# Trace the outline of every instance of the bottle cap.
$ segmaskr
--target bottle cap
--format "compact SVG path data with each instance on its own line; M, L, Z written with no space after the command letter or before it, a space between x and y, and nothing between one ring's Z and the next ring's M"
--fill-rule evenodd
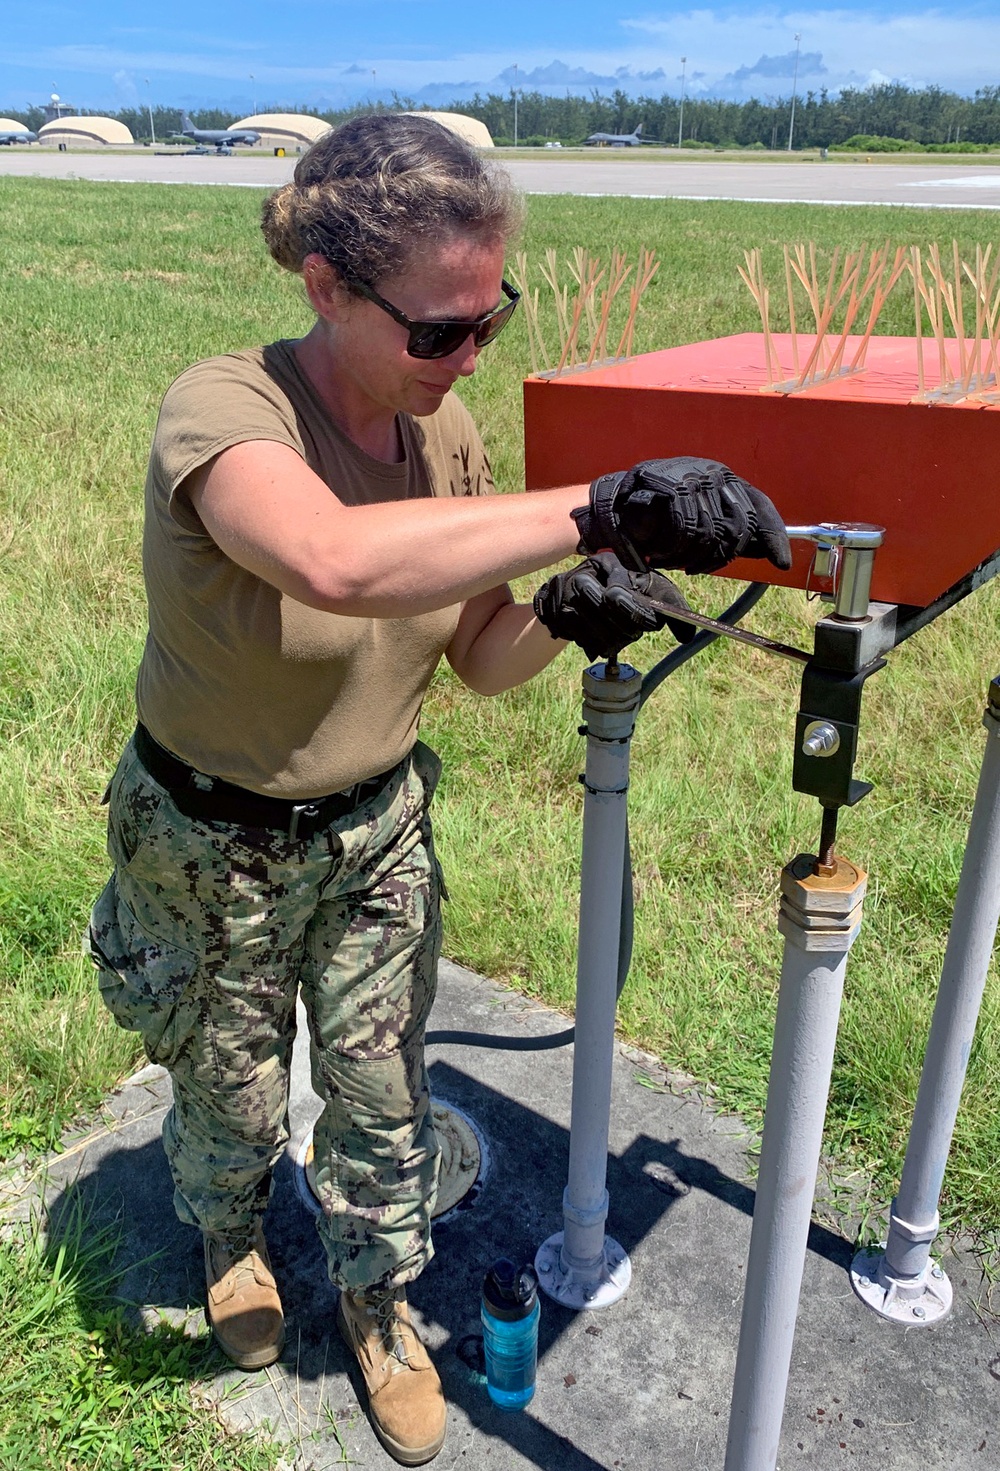
M515 1321L528 1317L534 1310L537 1300L538 1279L533 1268L529 1264L519 1268L508 1258L500 1258L495 1261L486 1274L483 1285L483 1299L490 1313L501 1321Z

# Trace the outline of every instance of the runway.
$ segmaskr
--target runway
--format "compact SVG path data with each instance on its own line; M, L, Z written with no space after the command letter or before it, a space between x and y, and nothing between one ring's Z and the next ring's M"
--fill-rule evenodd
M1000 166L991 163L973 164L940 160L910 164L867 162L863 160L736 159L697 155L682 158L635 156L607 150L594 156L499 156L525 193L837 205L883 205L918 208L1000 209ZM160 153L138 148L132 153L59 152L0 148L0 175L173 184L184 183L274 188L292 176L296 158L234 153L230 156Z

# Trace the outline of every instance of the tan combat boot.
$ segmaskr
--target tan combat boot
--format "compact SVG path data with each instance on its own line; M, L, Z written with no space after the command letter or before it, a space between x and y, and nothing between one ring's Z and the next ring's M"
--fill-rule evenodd
M446 1407L440 1379L411 1322L403 1287L369 1295L342 1290L337 1321L341 1334L358 1359L368 1391L372 1425L386 1450L403 1466L418 1466L435 1457L444 1443L446 1427Z
M284 1343L284 1327L281 1303L271 1271L262 1229L258 1222L251 1237L237 1238L211 1232L204 1232L208 1319L221 1350L239 1367L248 1370L265 1367L278 1359Z

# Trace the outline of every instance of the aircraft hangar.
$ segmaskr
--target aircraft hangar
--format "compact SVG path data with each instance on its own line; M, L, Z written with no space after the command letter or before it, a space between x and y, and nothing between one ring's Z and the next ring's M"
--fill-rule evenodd
M229 126L234 131L248 129L256 131L261 135L261 146L266 148L283 147L287 150L297 150L307 147L328 130L330 125L323 120L307 114L266 113L247 116ZM423 110L418 113L406 114L429 117L450 129L473 146L479 148L491 148L495 145L488 129L483 123L464 114Z
M330 125L321 119L305 114L264 113L247 117L229 126L231 131L252 130L260 133L260 145L266 148L283 147L287 150L300 150L312 144L316 139L329 130Z
M39 131L39 142L49 144L75 144L132 145L134 140L130 130L122 123L114 119L97 116L65 116L45 124Z
M448 128L473 147L480 148L492 148L496 145L486 125L479 120L460 113L443 111L422 111L404 114L428 117Z

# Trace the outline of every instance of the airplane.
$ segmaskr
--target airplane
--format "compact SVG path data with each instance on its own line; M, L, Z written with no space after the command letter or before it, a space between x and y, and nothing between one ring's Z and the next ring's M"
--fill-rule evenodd
M25 128L21 128L16 130L0 131L0 145L7 146L19 143L28 144L37 141L38 134Z
M614 134L603 132L596 132L587 137L584 141L584 146L608 146L615 147L638 146L644 141L641 137L643 123L639 122L632 134Z
M199 129L195 127L186 113L182 112L182 122L181 135L199 144L212 144L219 152L226 151L238 143L252 146L260 141L260 134L254 130L206 129Z

